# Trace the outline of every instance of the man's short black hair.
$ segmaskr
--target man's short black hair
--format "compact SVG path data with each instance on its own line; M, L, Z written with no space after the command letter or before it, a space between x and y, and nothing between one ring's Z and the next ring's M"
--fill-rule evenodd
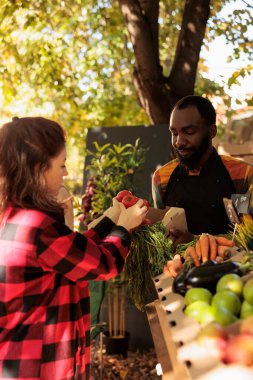
M206 98L200 96L194 95L190 95L184 97L178 101L175 105L173 109L184 109L189 107L190 106L195 106L198 110L200 114L207 124L208 125L215 125L216 123L216 112L211 102Z

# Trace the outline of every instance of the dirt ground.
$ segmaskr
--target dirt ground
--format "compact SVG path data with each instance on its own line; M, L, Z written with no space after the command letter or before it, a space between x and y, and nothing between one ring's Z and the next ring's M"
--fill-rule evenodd
M102 368L102 372L100 367L101 355L99 351L95 356L94 361L92 369L92 380L157 380L161 380L161 376L158 376L156 369L157 360L155 351L152 349L146 352L142 352L134 351L136 352L129 351L127 358L117 355L107 355L103 348Z

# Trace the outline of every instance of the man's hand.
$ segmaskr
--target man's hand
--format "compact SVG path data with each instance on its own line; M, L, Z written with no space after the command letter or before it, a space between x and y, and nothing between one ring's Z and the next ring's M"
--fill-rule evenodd
M180 272L181 271L183 266L180 255L178 254L176 254L173 258L172 260L167 261L166 265L164 267L163 272L166 274L175 278Z
M187 243L193 240L195 236L188 231L181 231L177 229L173 228L172 227L169 231L168 237L171 241L172 239L174 249L176 248L178 244L182 244Z

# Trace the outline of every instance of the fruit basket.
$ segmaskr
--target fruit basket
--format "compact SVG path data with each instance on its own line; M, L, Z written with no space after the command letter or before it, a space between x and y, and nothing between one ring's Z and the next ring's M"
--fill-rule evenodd
M185 306L184 296L172 292L173 278L165 274L161 274L153 279L158 296L157 300L150 304L146 305L146 310L153 338L158 360L161 365L163 373L163 380L167 379L174 380L207 380L242 379L253 379L253 367L247 367L242 365L234 364L226 365L216 356L211 353L208 349L198 344L196 339L201 328L200 324L184 314L183 310ZM237 333L240 322L237 322L225 328L232 335ZM232 259L239 261L243 253L236 248ZM245 276L245 282L252 274L252 273Z

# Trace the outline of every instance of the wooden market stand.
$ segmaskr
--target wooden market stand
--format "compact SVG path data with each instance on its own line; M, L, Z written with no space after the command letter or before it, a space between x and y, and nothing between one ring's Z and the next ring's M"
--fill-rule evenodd
M184 299L181 295L173 293L172 288L173 279L166 275L162 274L153 279L157 293L158 299L146 305L146 312L156 352L158 362L160 363L163 373L162 380L232 380L237 379L253 380L253 368L235 364L225 365L216 357L209 352L206 348L202 347L198 344L196 339L201 327L198 323L191 318L184 315L183 310L185 305ZM233 325L227 327L229 333L234 333L238 332L238 322Z

